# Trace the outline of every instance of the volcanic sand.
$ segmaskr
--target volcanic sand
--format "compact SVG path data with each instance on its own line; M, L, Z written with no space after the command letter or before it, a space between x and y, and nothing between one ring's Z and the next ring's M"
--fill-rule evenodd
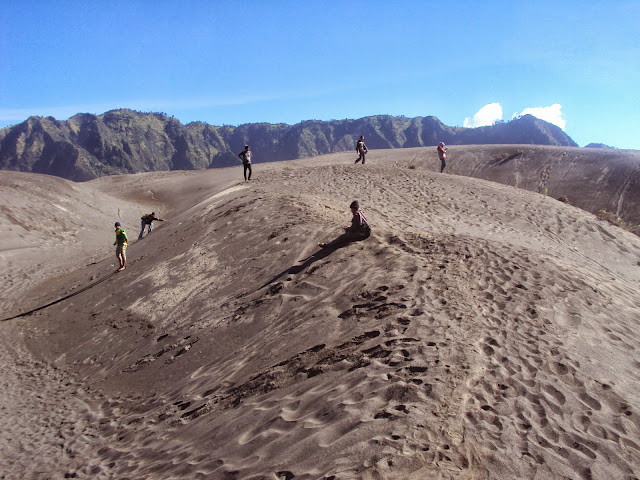
M82 185L41 176L0 172L4 238L2 245L2 291L0 421L0 478L31 478L426 479L585 479L634 478L640 475L639 375L640 239L581 210L542 195L478 179L436 173L437 160L419 160L400 150L368 154L367 165L353 165L354 154L335 154L308 160L254 166L254 180L240 182L241 168L105 177ZM317 248L317 242L333 239L350 219L348 204L358 198L373 229L371 238L331 252ZM116 275L112 225L118 218L129 232L128 269ZM136 242L140 214L154 209L165 219L148 237ZM66 297L61 301L24 317L9 318Z

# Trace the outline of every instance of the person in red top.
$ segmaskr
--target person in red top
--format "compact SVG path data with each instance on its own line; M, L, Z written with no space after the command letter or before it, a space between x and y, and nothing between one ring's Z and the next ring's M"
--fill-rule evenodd
M440 159L441 163L441 168L440 172L442 173L444 170L446 166L446 154L447 148L446 148L444 143L440 142L438 147L437 148L438 155Z

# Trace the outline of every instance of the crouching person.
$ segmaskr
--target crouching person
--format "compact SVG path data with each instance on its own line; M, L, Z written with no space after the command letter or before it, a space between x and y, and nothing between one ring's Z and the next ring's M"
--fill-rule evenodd
M141 216L141 230L138 239L142 239L146 228L148 229L147 233L151 233L153 226L152 221L159 221L163 222L164 220L160 218L156 217L155 211L148 214Z

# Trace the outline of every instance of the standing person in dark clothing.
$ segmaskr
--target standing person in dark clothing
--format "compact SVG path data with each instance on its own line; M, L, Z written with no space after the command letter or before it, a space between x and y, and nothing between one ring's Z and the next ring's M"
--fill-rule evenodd
M357 143L356 146L356 152L359 153L359 157L355 160L356 165L360 160L364 166L365 162L365 154L369 152L364 142L364 136L360 136L360 138Z
M244 177L245 181L250 180L252 171L251 168L251 158L252 154L250 150L250 146L246 144L244 151L240 152L238 156L242 161L244 169ZM246 175L248 170L248 176Z
M152 222L155 221L164 221L164 220L155 216L155 212L151 212L150 214L143 215L141 218L141 230L138 239L142 239L146 226L148 229L147 233L151 233L153 227Z
M114 245L116 245L116 255L118 259L119 263L119 267L118 271L123 271L126 267L126 249L128 242L127 235L125 231L121 226L120 222L115 222L115 240Z
M345 233L328 243L319 243L318 245L322 248L337 248L352 242L365 239L369 237L371 233L371 230L367 222L367 220L359 205L358 201L354 200L350 206L351 211L353 215L351 225L343 227Z
M440 172L442 173L444 170L446 166L446 154L447 148L445 148L445 144L442 142L440 142L438 147L437 148L438 155L440 159L441 163L441 168Z

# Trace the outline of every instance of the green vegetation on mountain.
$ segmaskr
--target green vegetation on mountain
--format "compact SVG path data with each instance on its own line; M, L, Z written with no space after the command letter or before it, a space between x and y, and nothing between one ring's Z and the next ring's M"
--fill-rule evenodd
M65 121L58 121L52 117L32 117L20 124L0 130L0 169L49 174L77 181L83 181L105 175L170 170L188 170L230 166L238 164L237 154L245 144L250 144L257 163L310 157L353 149L358 136L364 135L369 149L403 148L436 145L440 141L450 144L524 144L578 146L560 128L528 115L510 122L472 129L446 126L433 116L411 118L381 115L352 120L317 121L309 120L294 125L258 123L236 126L213 126L199 121L184 125L175 119L159 113L143 113L121 108L100 115L78 114Z

